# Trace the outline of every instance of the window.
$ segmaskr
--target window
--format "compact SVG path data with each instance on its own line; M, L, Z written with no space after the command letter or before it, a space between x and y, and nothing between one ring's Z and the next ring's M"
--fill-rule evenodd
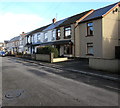
M37 36L37 41L40 41L40 33L38 33Z
M28 43L31 43L31 36L29 36L28 39Z
M71 37L71 27L67 27L66 29L65 27L65 39L70 39Z
M87 43L87 55L94 55L93 43Z
M44 33L44 42L47 42L48 40L47 33Z
M72 45L65 45L64 48L64 54L72 54Z
M59 40L61 35L60 30L59 28L57 31L57 40Z
M56 31L54 29L52 32L52 40L55 40L56 38Z
M32 43L35 43L35 37L36 36L32 35Z
M87 23L87 36L93 36L93 23L91 22L89 23Z

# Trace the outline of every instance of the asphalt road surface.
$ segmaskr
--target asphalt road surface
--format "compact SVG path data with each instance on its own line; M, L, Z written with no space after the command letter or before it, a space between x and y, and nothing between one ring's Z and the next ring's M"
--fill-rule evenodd
M119 104L119 92L114 90L110 90L103 87L99 87L91 84L87 84L79 80L80 81L66 77L64 77L58 74L49 71L55 71L59 73L61 72L65 72L64 70L60 70L44 67L36 64L28 63L24 61L20 61L13 58L9 58L5 57L3 58L2 59L2 106L118 106ZM99 78L99 82L101 81Z

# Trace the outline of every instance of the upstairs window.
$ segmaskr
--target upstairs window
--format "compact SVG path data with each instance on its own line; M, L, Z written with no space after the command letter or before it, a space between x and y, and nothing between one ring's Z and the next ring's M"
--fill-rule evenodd
M66 27L65 30L65 39L70 39L71 37L71 27Z
M87 23L87 36L93 36L93 23L91 22L89 23Z
M58 29L57 32L57 40L59 40L61 35L60 29Z
M47 42L48 40L47 32L45 33L44 34L44 42Z
M54 29L52 32L52 40L56 40L56 31Z
M28 36L28 43L31 43L31 36Z
M40 33L38 33L37 36L37 42L40 42Z
M93 43L87 43L87 55L94 55Z
M32 43L35 43L35 37L36 36L32 35Z

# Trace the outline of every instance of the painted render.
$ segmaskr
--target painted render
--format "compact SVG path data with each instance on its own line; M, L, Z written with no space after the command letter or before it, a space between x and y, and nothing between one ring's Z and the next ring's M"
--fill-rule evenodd
M113 11L110 11L109 13L102 18L97 18L99 19L92 20L85 22L84 22L80 24L76 27L76 30L75 35L76 33L75 40L75 57L92 58L102 58L111 59L115 58L115 46L116 46L120 45L120 41L118 45L118 39L120 39L120 32L119 28L120 20L120 15L119 17L118 12L113 13ZM89 22L93 22L93 27L94 29L93 36L87 36L87 23ZM92 56L86 55L87 51L87 43L90 43L93 42L94 56ZM118 8L120 9L120 7L117 6L115 9Z

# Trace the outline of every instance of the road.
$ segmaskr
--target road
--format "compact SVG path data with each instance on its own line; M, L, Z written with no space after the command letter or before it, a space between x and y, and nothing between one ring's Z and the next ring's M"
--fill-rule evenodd
M36 64L28 63L24 61L20 61L13 58L4 57L2 60L2 97L3 101L2 102L2 106L118 106L119 102L119 92L118 92L114 90L110 90L103 87L99 87L91 84L87 84L81 81L76 80L69 78L64 77L49 71L55 71L59 73L66 72L63 70L59 70L52 68L49 69L46 67L41 66Z

